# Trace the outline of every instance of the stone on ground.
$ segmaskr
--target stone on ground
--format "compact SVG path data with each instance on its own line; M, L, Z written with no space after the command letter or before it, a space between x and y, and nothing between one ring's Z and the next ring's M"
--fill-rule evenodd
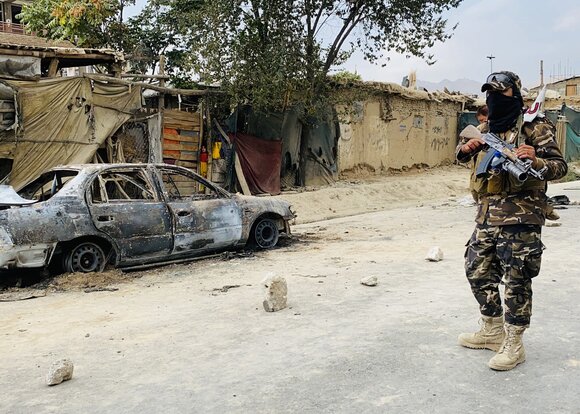
M272 276L265 277L261 284L265 287L265 298L263 302L264 309L268 312L277 312L287 307L287 284L285 279L280 276Z
M443 260L443 251L438 247L436 246L431 248L428 252L426 257L425 260L436 262Z
M463 206L474 206L476 203L472 196L467 196L462 198L457 201L458 205Z
M59 384L72 378L73 372L74 367L72 362L68 359L62 359L62 360L54 362L50 368L46 378L47 385L51 386Z
M369 286L376 286L378 282L377 276L366 276L368 277L363 277L360 282L362 285Z

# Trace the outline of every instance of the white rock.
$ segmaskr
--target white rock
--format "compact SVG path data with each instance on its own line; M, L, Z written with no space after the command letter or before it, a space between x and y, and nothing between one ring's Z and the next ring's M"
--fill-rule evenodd
M74 367L72 362L68 359L62 359L62 360L54 362L50 368L48 373L46 377L46 383L50 386L59 384L72 378L73 372Z
M545 226L548 227L558 227L562 225L562 223L560 222L550 221L546 221Z
M265 298L263 302L264 309L268 312L275 312L286 308L287 304L287 285L286 281L283 277L270 275L261 282L265 289Z
M467 196L462 198L457 201L458 205L463 206L474 206L476 203L472 196Z
M425 260L436 262L443 260L443 251L438 247L436 246L431 248L428 252L426 258L425 256Z
M366 276L368 277L363 277L360 281L361 284L367 286L376 286L378 282L377 276Z

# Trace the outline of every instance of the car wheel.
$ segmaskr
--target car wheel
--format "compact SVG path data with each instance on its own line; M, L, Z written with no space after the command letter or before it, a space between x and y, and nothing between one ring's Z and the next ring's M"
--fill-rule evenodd
M279 231L276 223L273 219L264 218L257 222L253 229L253 240L257 247L264 249L268 249L273 247L277 244L279 236Z
M105 254L102 248L98 245L92 242L82 242L71 249L65 257L64 263L66 271L72 273L77 272L82 273L97 272L101 272L105 269L106 259Z

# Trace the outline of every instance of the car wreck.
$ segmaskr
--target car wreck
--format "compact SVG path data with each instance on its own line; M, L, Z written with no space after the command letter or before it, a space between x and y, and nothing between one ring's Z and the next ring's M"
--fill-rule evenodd
M287 202L279 199L231 194L188 169L167 164L88 164L57 167L44 173L17 192L11 186L0 186L0 269L27 268L43 268L57 262L68 272L100 272L108 264L122 268L167 262L174 262L219 251L242 248L249 243L261 249L273 248L277 243L281 232L290 235L290 222L295 216Z

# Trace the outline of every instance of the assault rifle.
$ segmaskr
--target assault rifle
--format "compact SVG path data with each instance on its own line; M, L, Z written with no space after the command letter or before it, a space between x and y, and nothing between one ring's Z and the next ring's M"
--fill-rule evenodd
M519 182L524 182L530 175L540 180L544 180L545 167L539 171L532 168L532 160L528 159L521 159L516 156L513 150L514 146L505 142L492 132L481 135L482 140L490 147L487 153L478 167L475 174L479 178L486 176L490 170L495 171L503 169L516 178Z

